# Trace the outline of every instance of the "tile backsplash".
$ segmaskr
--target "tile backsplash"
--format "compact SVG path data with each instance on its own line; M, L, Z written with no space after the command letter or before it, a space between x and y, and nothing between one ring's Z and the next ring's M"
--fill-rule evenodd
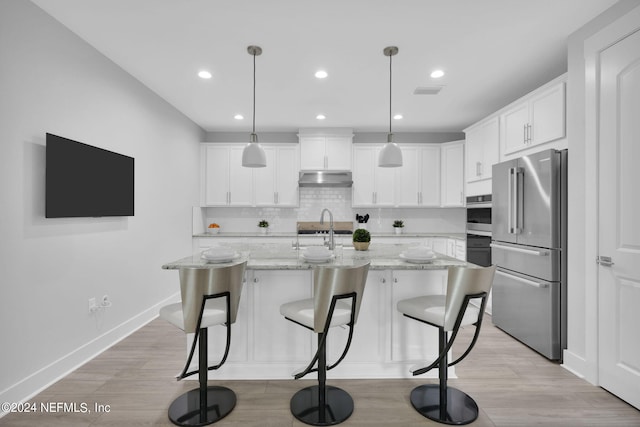
M362 215L369 214L370 218L367 224L368 230L376 232L393 232L392 224L395 219L404 219L406 232L424 232L465 233L466 216L464 208L352 208L352 188L302 187L299 191L299 207L293 208L265 207L213 207L203 208L203 218L207 224L214 222L220 224L223 230L239 232L256 230L258 221L262 219L269 221L271 232L291 232L295 231L297 221L319 221L322 210L327 207L332 213L335 221L353 221L356 228L355 217L356 213Z

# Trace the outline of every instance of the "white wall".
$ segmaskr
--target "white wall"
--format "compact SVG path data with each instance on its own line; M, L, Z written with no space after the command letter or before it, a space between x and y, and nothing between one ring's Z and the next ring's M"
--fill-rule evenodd
M597 331L597 285L595 281L596 267L597 238L596 161L597 152L591 147L585 146L586 135L585 100L585 41L604 28L639 5L638 0L622 0L569 37L568 60L568 92L567 129L569 144L568 206L570 219L568 229L568 347L564 354L564 366L595 384L598 384L597 371L598 366Z
M191 206L198 204L198 170L199 142L205 138L203 130L29 1L3 0L0 4L0 391L0 401L18 401L29 396L157 315L157 305L176 296L178 288L176 275L159 267L164 263L191 251ZM135 217L113 218L44 219L45 135L46 131L135 157ZM103 312L91 315L88 311L88 298L110 295L114 306Z

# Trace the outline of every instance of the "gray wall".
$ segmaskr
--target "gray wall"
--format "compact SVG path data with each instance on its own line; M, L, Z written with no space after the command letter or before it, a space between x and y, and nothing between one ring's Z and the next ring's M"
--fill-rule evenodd
M33 394L119 340L157 315L158 304L175 299L179 288L176 274L159 268L164 262L178 258L191 251L191 206L199 204L199 143L204 137L203 131L159 97L29 1L1 0L0 5L0 307L0 402L17 402ZM120 218L80 218L48 219L44 218L45 188L45 132L52 133L135 157L135 216ZM88 298L110 295L113 306L103 312L89 314Z
M394 133L394 140L398 143L440 143L463 140L465 137L463 132L431 133ZM205 137L205 142L248 142L250 131L245 132L208 132ZM270 143L297 143L298 139L297 132L263 133L258 132L259 142ZM384 143L387 139L387 133L379 132L372 132L366 133L354 132L354 143Z

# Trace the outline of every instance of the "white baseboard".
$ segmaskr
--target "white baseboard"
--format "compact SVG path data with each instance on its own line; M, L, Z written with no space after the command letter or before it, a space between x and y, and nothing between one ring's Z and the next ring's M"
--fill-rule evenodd
M6 389L0 392L0 402L6 402L15 403L27 401L54 383L125 338L157 317L159 308L167 304L180 301L180 296L179 292L162 301L101 335L22 380ZM1 419L8 412L0 412Z
M586 379L585 373L587 372L587 364L585 359L568 350L563 350L563 362L561 366L578 377L584 379Z

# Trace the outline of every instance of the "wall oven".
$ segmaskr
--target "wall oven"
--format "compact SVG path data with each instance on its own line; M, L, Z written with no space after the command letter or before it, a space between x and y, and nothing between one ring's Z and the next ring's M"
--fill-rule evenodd
M492 195L488 195L470 196L466 198L467 214L467 222L466 226L467 238L467 262L473 263L482 266L490 266L492 262L491 257L491 250L490 246L492 237L491 213L492 205Z

